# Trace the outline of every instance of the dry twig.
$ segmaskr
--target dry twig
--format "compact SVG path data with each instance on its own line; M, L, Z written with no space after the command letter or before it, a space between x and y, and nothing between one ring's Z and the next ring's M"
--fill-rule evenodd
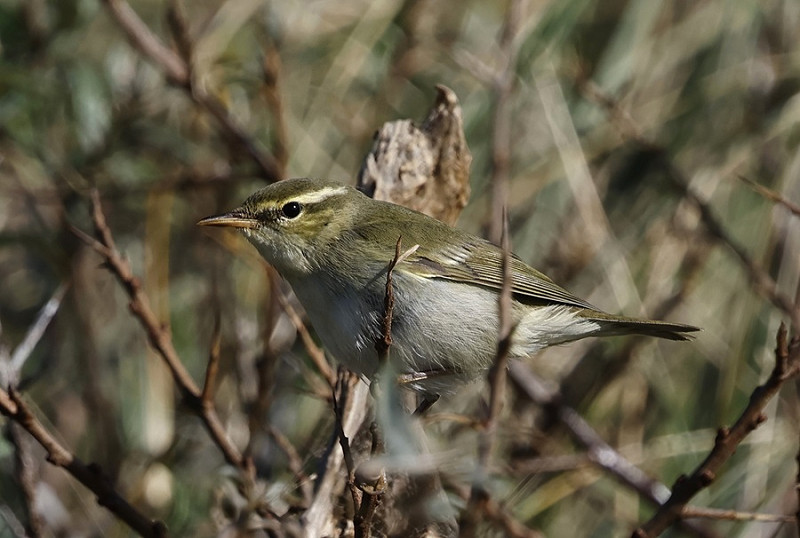
M476 473L471 489L468 505L463 515L460 532L465 536L475 536L479 514L486 514L492 503L490 494L485 488L486 475L496 439L497 422L505 398L508 358L514 326L511 318L512 280L510 259L511 255L507 214L503 211L502 244L503 251L501 268L503 277L503 282L498 301L498 343L494 362L488 373L490 396L488 415L483 423L478 442L478 457Z
M784 197L779 193L762 185L751 179L740 175L739 179L745 183L758 193L769 200L774 202L784 207L796 216L800 216L800 205L794 203Z
M586 457L595 465L601 468L622 483L630 487L650 502L659 506L669 498L670 492L667 486L651 478L612 447L573 409L563 404L559 393L548 389L521 363L512 363L509 367L509 375L523 395L544 408L567 428L567 430L576 441L587 449ZM715 537L715 533L684 521L685 527L695 535L708 538Z
M0 412L17 423L30 433L47 452L47 460L54 465L62 468L93 492L97 497L98 504L105 507L143 537L162 538L167 536L167 528L161 521L154 521L146 517L124 499L115 489L111 482L96 465L86 464L59 443L46 429L30 410L19 394L12 387L6 392L0 388Z
M795 516L790 516L778 514L772 514L747 512L690 506L686 505L682 512L682 519L693 518L700 518L737 521L779 522L796 522Z
M149 299L143 291L139 280L132 272L129 264L118 252L110 229L105 221L98 192L92 191L93 219L96 234L99 239L92 238L78 229L72 228L75 234L104 258L107 266L125 289L130 299L129 307L144 329L152 346L162 358L169 369L177 386L189 408L199 416L215 443L219 447L228 463L240 469L245 477L254 478L255 470L250 459L244 457L228 436L214 408L212 391L210 387L199 388L183 365L172 343L169 329L158 320L150 305ZM216 360L211 360L206 377L206 383L213 383L216 373Z
M709 204L691 188L688 177L674 162L664 147L645 137L630 115L620 107L617 101L603 92L598 86L586 79L582 79L577 82L586 97L604 107L622 135L650 150L652 155L659 158L669 178L682 194L696 206L707 231L713 238L725 245L731 250L747 273L756 292L766 298L785 315L789 318L794 333L800 333L800 309L796 308L792 300L780 292L774 279L750 256L748 252L731 237L715 216Z
M712 483L721 468L733 454L745 437L767 419L763 411L768 402L775 396L786 381L800 374L800 339L796 335L788 342L786 327L782 324L777 333L777 344L775 352L775 366L768 380L752 392L748 405L731 428L719 428L713 449L701 464L688 477L684 475L678 478L673 487L671 496L650 519L633 533L633 538L645 538L657 536L675 522L684 517L684 510L689 500L698 492Z
M395 267L401 255L402 235L397 240L394 256L387 268L387 274L385 287L384 304L384 314L382 318L381 333L375 344L375 348L378 353L379 360L383 365L388 359L389 349L392 343L392 336L391 331L395 298L393 288L392 275Z
M216 118L226 135L241 145L259 166L265 178L275 180L281 178L281 168L272 155L264 151L260 146L232 115L223 102L208 92L202 84L195 84L191 63L169 49L151 31L125 0L104 0L112 16L126 34L132 46L163 70L170 82L184 89L189 97L200 107ZM190 54L191 46L188 40L188 35L177 10L173 9L169 18L173 31L177 28L179 48L184 55Z

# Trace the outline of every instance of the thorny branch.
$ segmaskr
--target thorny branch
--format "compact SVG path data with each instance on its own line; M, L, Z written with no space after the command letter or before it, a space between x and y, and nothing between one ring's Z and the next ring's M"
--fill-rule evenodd
M634 531L633 538L645 538L657 536L675 522L685 516L684 510L689 500L702 489L713 482L722 466L727 462L743 439L767 419L763 411L769 401L775 396L786 381L800 375L800 338L794 336L787 342L787 329L782 323L777 334L777 344L775 352L775 366L770 376L765 383L755 389L751 395L748 405L732 427L719 429L712 451L690 476L681 475L675 483L670 497L649 521Z

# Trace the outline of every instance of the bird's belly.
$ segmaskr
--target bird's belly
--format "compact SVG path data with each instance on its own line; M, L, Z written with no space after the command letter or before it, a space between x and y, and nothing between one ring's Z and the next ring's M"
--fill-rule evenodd
M356 373L372 377L377 369L377 353L374 346L375 342L369 342L365 329L373 317L365 306L362 296L351 289L343 287L327 285L318 279L307 279L291 283L294 291L306 311L307 315L325 350L339 362Z
M490 365L496 348L497 328L497 294L479 287L417 277L397 271L394 275L395 306L393 310L392 341L389 353L395 372L403 373L448 371L474 375ZM349 369L371 378L380 367L376 343L382 336L381 330L384 313L385 280L378 278L370 285L359 290L316 279L291 282L293 287L323 345L330 354Z
M498 333L498 293L479 286L436 279L424 278L397 271L393 274L395 299L389 356L395 372L402 374L424 372L457 374L467 378L477 376L491 365L496 354ZM323 345L332 356L349 369L372 379L380 367L376 343L382 337L381 330L384 312L385 279L377 277L362 289L311 278L291 283ZM571 308L555 305L534 308L513 302L512 320L517 326L512 338L511 357L527 356L546 346L576 339L593 331L596 327L580 319Z

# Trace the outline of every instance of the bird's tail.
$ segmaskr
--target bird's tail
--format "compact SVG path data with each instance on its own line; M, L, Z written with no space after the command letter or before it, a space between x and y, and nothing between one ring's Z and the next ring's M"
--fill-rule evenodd
M638 334L673 340L683 341L692 339L691 333L699 331L698 327L683 324L610 315L602 312L586 310L579 315L585 318L596 322L601 326L599 334L604 336Z

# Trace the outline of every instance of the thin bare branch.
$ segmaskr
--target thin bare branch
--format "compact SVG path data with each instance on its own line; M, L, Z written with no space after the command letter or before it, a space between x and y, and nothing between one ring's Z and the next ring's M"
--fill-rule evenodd
M100 505L105 507L141 536L149 538L163 538L167 536L166 526L162 522L152 520L146 517L124 499L115 489L109 478L105 476L97 465L84 463L56 440L35 416L21 397L14 389L10 388L8 392L0 389L0 412L24 428L47 452L47 461L65 470L95 494Z
M336 502L345 482L342 469L345 465L343 452L337 448L341 435L335 430L325 454L320 463L322 470L316 483L314 500L301 518L307 536L324 536L333 535L339 518L333 517ZM367 385L363 383L352 373L341 371L341 376L346 378L341 384L347 391L347 397L338 399L343 408L340 413L342 430L346 438L356 434L366 418L369 407L369 390Z
M502 222L502 261L501 266L503 281L498 301L498 341L496 355L488 374L488 380L490 388L490 397L488 414L478 440L478 458L476 474L472 485L469 502L463 518L462 534L475 535L477 523L477 513L485 514L491 505L491 498L485 486L487 471L495 443L498 418L505 399L508 359L514 327L511 315L512 293L511 252L507 213L504 208Z
M376 341L375 346L381 363L385 363L388 358L389 349L392 343L391 331L394 306L394 296L392 274L396 266L414 253L419 247L419 245L415 245L406 251L401 253L402 245L402 236L399 236L396 244L395 255L388 265L384 301L384 314L382 319L381 332L380 338Z
M189 84L190 73L186 63L170 49L164 45L139 17L125 0L103 0L113 17L125 32L132 45L163 70L171 82L184 87Z
M800 339L794 337L788 342L786 327L782 324L778 331L774 370L766 382L754 390L745 409L732 427L719 429L713 449L701 464L688 476L680 476L674 485L671 496L648 521L633 533L633 538L645 538L658 536L672 524L684 517L683 510L691 498L714 481L720 469L728 460L745 437L767 419L763 411L768 402L775 396L786 381L797 376L800 372Z
M215 443L219 447L228 463L242 470L247 477L254 477L255 471L250 458L244 458L228 436L213 406L204 400L202 391L196 384L182 363L173 345L169 328L159 321L152 309L147 295L143 292L139 279L133 274L129 263L118 253L111 231L106 222L98 192L92 191L93 219L96 234L99 239L93 239L86 234L73 228L73 232L103 257L107 266L127 292L130 300L129 308L144 329L152 346L162 358L167 366L186 403L200 418Z
M503 277L503 281L498 301L498 315L499 323L497 351L493 365L488 374L490 387L490 404L485 431L488 442L485 453L480 455L484 465L488 464L492 448L493 438L495 434L496 422L504 401L507 372L508 359L514 327L511 314L512 298L512 276L510 259L511 253L507 213L504 209L503 213L502 242L502 254L501 269Z
M306 506L311 503L313 496L313 491L311 479L303 470L303 461L297 450L291 442L285 435L272 425L266 425L267 432L270 437L284 454L287 457L289 468L294 474L295 479L302 493L304 502Z
M219 367L221 339L221 321L218 312L215 320L205 377L201 398L203 405L213 407L213 401L215 389L216 379Z
M373 519L377 509L381 503L387 486L387 482L385 469L381 468L378 472L376 478L368 483L362 483L356 484L360 492L352 494L356 509L353 521L356 538L366 538L371 536ZM380 334L376 340L375 346L380 364L386 364L389 359L389 351L392 344L392 324L395 301L392 274L397 265L405 260L419 249L419 245L415 245L403 253L402 248L402 235L397 240L394 256L387 268L384 301L384 310ZM373 438L372 455L383 451L383 442L377 423L373 422L370 427ZM351 491L354 484L355 475L352 475L351 486Z
M786 199L779 193L762 185L751 179L739 174L738 178L758 193L769 200L774 202L784 207L796 216L800 216L800 205L794 203Z
M272 292L277 294L277 299L281 307L286 314L298 333L309 357L316 367L319 373L325 381L331 390L335 387L336 381L336 374L325 356L324 352L314 341L306 325L301 317L290 303L285 294L279 288L277 281L279 277L273 268L265 264L272 280L275 285L271 286Z
M138 318L145 329L151 343L158 353L163 357L179 388L187 396L200 397L200 390L180 360L172 344L169 331L157 318L150 305L150 301L142 289L140 280L131 272L130 264L118 253L111 231L106 222L98 192L94 190L91 195L93 212L92 216L98 240L94 240L88 244L99 254L104 257L108 267L117 278L126 291L131 301L129 306L134 315ZM85 235L79 237L84 240Z
M236 120L222 101L207 91L204 86L194 83L190 64L163 44L150 30L125 0L104 0L112 16L125 33L133 46L165 72L168 80L174 84L185 89L189 97L218 121L224 133L241 145L259 166L265 178L275 181L281 177L281 170L272 155L264 151L257 142ZM191 44L181 44L181 49L191 50ZM173 23L179 23L177 18Z

